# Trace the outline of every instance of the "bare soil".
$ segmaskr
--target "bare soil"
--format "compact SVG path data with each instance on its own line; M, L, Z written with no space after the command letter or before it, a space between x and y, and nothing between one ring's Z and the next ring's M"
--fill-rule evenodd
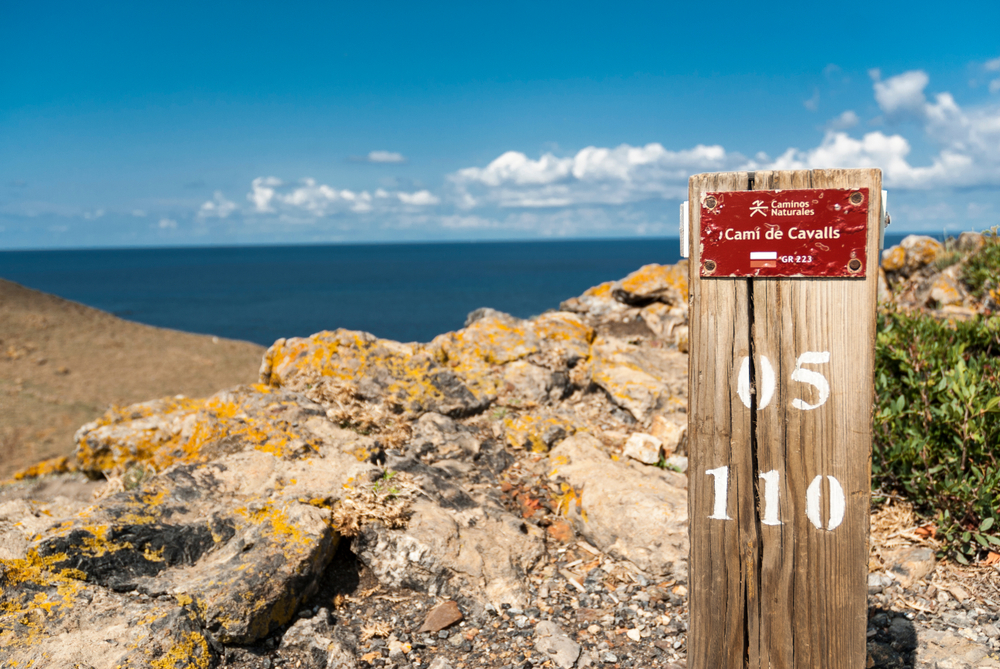
M264 348L256 344L153 327L124 320L102 311L0 279L0 482L17 470L46 458L72 454L74 433L81 425L98 417L111 405L124 405L165 396L205 397L232 385L255 382Z

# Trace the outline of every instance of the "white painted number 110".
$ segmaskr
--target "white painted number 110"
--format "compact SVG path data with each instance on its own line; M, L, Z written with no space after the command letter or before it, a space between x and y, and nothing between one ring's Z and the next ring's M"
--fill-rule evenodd
M807 364L821 364L830 362L830 353L810 351L800 355L790 376L790 380L808 384L816 388L818 396L815 404L810 404L799 398L792 399L791 406L803 411L815 410L827 402L830 394L830 387L826 377L819 373L802 367ZM780 473L777 469L758 474L763 483L761 524L775 526L782 524L779 514ZM713 511L709 518L720 520L731 520L727 512L729 467L724 466L709 470L705 473L714 478L714 496ZM843 522L846 500L841 483L834 477L827 475L830 493L829 514L826 530L832 531ZM774 369L767 357L761 355L759 370L759 383L758 410L762 410L768 406L773 398L777 385ZM820 510L822 476L817 474L808 487L806 493L806 516L817 529L823 529ZM737 379L737 394L746 407L751 408L750 363L749 357L743 357Z
M774 526L782 525L779 515L779 496L780 474L777 469L758 474L764 483L761 520L762 524ZM713 511L709 518L720 520L733 520L728 515L728 466L723 466L718 468L707 470L706 474L714 478L714 496ZM829 509L829 517L826 530L831 531L837 528L843 521L846 505L846 498L840 483L835 477L827 475L830 490ZM821 486L823 476L817 474L808 487L806 493L806 516L817 529L823 529L820 507L822 493Z

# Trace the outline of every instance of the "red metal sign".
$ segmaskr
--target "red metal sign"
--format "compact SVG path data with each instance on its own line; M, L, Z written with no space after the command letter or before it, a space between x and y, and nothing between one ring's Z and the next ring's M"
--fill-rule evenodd
M705 278L720 277L837 277L864 278L865 271L869 189L810 189L758 191L712 192L704 194L701 204L701 259L700 276Z

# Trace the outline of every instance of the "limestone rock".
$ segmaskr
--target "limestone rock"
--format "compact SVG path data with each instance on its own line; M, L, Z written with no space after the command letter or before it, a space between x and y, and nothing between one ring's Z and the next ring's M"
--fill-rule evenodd
M661 415L654 416L651 425L650 433L661 441L664 456L669 457L675 453L685 453L687 432L686 413L671 420Z
M414 413L433 411L450 415L464 415L481 410L492 399L488 387L472 390L460 379L453 368L460 365L459 360L450 361L423 347L380 339L367 333L344 330L318 333L307 338L280 339L267 350L261 370L261 384L301 391L321 381L341 383L351 387L364 398L373 401L383 401L395 408ZM481 320L471 326L480 330Z
M961 305L965 297L965 291L958 276L958 266L953 266L932 277L925 288L920 291L924 305L931 307L941 307Z
M974 253L978 251L985 245L986 241L984 237L981 233L968 231L960 233L958 240L958 250L964 253Z
M892 301L892 291L886 276L886 271L884 267L879 267L877 293L877 301L880 303L886 303Z
M900 247L905 250L906 256L904 267L902 268L905 273L909 274L933 262L944 253L944 248L941 243L931 237L920 235L909 235L900 242Z
M626 442L623 451L623 455L648 465L654 465L658 463L660 459L663 445L661 440L652 435L641 433L633 433Z
M378 523L368 524L354 540L353 550L382 583L390 587L403 587L464 602L481 610L487 603L526 606L529 593L523 576L540 558L544 550L541 530L520 520L491 500L475 500L466 489L450 480L446 472L423 464L411 458L392 458L386 463L389 468L411 474L424 495L414 503L408 526L403 529L390 529Z
M578 533L593 545L617 558L630 560L641 569L658 578L685 578L687 572L686 563L688 548L686 478L677 473L615 460L609 457L594 437L581 433L564 441L549 454L549 463L554 477L564 480L574 489L580 490L580 505L569 510L569 515Z
M432 412L428 412L420 417L414 424L414 428L410 439L409 450L416 455L421 455L433 452L439 457L451 457L462 453L475 457L479 453L480 443L469 429L461 425L449 417Z
M581 646L570 638L555 622L544 620L538 623L535 628L535 648L540 653L542 658L550 658L556 666L566 669L573 667L580 655Z
M538 453L544 453L575 431L575 426L571 418L565 415L549 411L541 411L509 416L503 420L503 428L506 441L512 448L527 450Z
M689 347L689 326L685 325L686 326L680 326L674 329L674 342L678 350L682 353L688 353Z
M629 411L636 420L641 422L650 418L654 411L684 407L683 395L686 384L671 385L670 379L686 379L687 358L679 352L652 348L642 348L613 337L598 338L594 342L592 347L591 380L606 391L612 402Z
M687 323L687 306L672 306L659 302L655 302L642 308L639 314L651 331L659 338L668 342L676 342L675 330Z
M565 393L568 383L568 375L564 375L560 384L551 371L523 360L519 360L504 366L503 379L504 386L502 394L516 398L519 403L536 404L546 404L552 399L560 399Z
M908 547L901 550L890 557L888 561L888 569L904 588L908 588L920 580L926 577L934 572L935 564L934 552L930 549L925 547Z
M204 401L176 398L133 405L123 409L112 409L99 419L80 428L76 435L76 457L82 470L93 475L148 464L158 471L177 463L207 462L219 456L249 448L284 456L298 456L313 452L318 448L317 441L292 426L324 413L323 408L298 394L261 385L252 385L221 392Z
M539 339L544 359L549 362L549 367L572 367L578 361L587 357L590 351L590 346L595 336L595 330L583 322L576 314L564 312L550 312L541 315L533 321L533 330Z
M646 265L611 286L611 292L616 299L626 304L640 305L655 301L659 301L669 305L686 305L688 297L688 264L686 260L682 260L675 265L664 266L656 264Z
M885 272L899 272L906 266L906 249L898 245L886 249L882 252L881 267Z
M628 306L614 298L613 291L614 282L605 282L587 290L580 296L563 302L559 307L565 311L583 313L596 318L609 318L626 311Z

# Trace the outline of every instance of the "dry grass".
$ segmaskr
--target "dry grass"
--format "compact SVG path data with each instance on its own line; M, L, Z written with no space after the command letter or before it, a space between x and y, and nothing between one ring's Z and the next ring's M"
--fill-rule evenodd
M387 472L373 481L362 483L355 483L334 509L333 516L338 532L347 537L356 536L364 525L373 522L379 522L393 529L406 527L410 516L410 508L414 497L418 490L411 477L404 472Z
M923 545L936 550L940 544L934 538L935 530L933 524L921 522L915 512L911 503L894 499L879 507L871 516L869 570L876 571L883 568L892 553L900 548L912 545Z
M328 418L345 428L352 429L360 433L378 435L379 442L386 448L398 448L409 440L412 432L411 424L400 416L388 410L384 404L368 401L362 397L354 383L331 379L324 379L317 382L306 390L304 394L310 399L326 407Z
M366 643L371 639L376 637L385 638L389 636L392 631L392 627L389 623L382 621L373 621L362 626L360 637L361 643Z

